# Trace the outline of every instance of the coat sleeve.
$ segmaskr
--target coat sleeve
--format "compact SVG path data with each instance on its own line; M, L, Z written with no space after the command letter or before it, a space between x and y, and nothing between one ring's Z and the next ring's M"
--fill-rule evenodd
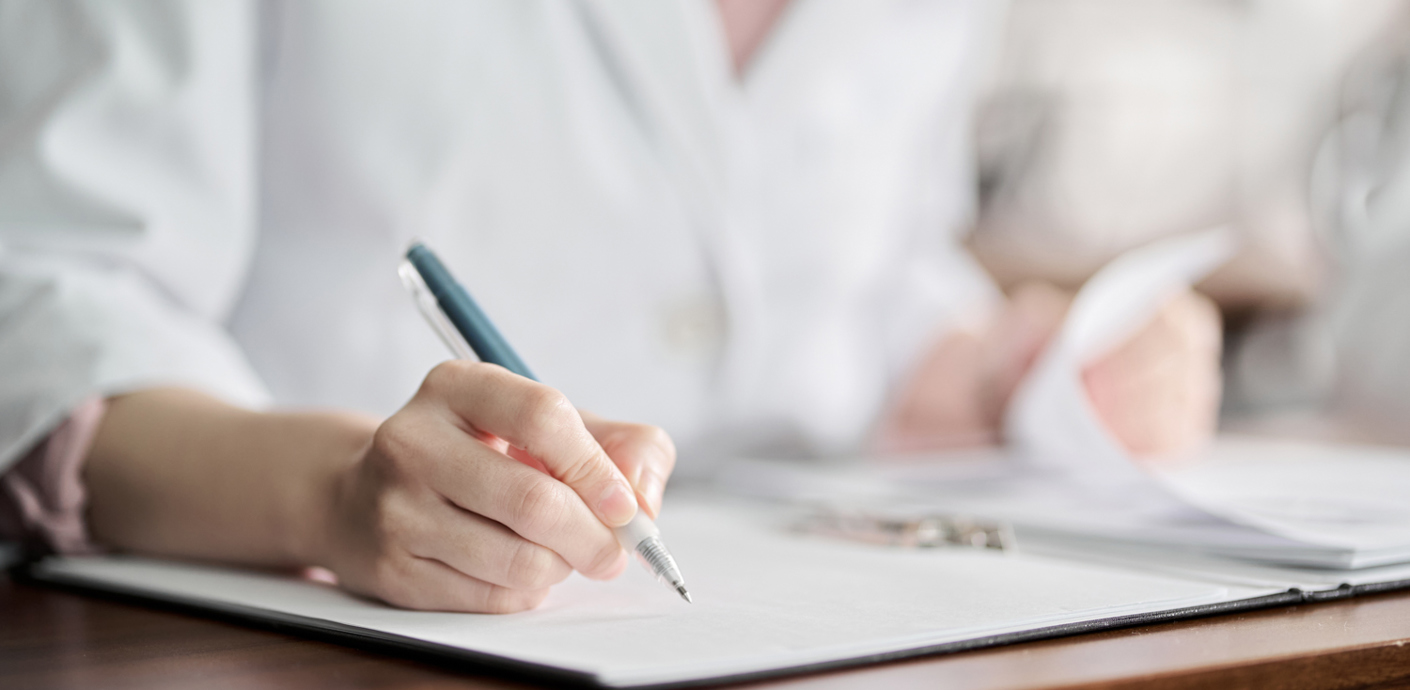
M240 294L254 240L254 113L256 31L253 3L228 0L158 3L117 1L87 4L20 0L0 6L0 472L43 438L84 399L161 385L191 386L242 405L261 405L268 395L222 324Z

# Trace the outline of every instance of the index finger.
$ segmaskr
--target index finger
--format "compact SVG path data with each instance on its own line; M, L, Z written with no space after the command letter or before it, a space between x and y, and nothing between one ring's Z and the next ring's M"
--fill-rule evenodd
M541 461L551 476L569 486L604 524L613 527L625 525L635 516L638 506L631 486L586 428L580 415L563 394L553 388L512 373L496 365L465 361L451 361L437 366L426 379L425 388L445 402L461 422L472 427L471 431L486 432L497 436Z

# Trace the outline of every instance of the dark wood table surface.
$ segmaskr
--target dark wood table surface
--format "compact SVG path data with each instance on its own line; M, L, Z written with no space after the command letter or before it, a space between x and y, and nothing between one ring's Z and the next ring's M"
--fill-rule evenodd
M964 689L1033 688L1260 688L1410 688L1410 590L1338 601L1301 605L1126 629L781 679L745 686L791 688L874 687L938 687ZM0 688L28 689L65 688L213 688L527 688L529 683L476 668L391 656L183 613L0 578Z

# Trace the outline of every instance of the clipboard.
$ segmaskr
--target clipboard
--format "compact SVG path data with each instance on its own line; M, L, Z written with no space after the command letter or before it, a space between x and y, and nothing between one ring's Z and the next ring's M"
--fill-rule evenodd
M120 557L55 557L29 565L24 576L33 581L118 595L248 624L395 654L432 658L471 670L494 670L556 683L608 687L675 687L759 679L1245 610L1344 597L1410 586L1410 579L1333 587L1314 592L1284 587L1247 587L994 549L902 549L801 533L790 527L798 516L788 509L721 499L675 500L661 520L670 527L677 554L701 585L694 607L668 597L643 571L605 584L570 577L537 611L501 616L404 611L355 597L327 585L284 576L203 565Z

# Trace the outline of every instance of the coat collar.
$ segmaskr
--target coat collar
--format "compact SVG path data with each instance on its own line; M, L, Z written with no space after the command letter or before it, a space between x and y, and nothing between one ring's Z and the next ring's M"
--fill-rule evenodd
M746 105L765 110L787 106L805 96L799 88L819 72L848 57L854 47L872 33L898 0L794 0L750 65L742 81L734 76L719 16L711 0L580 0L584 18L597 39L630 107L634 108L645 132L669 168L693 194L703 197L691 203L717 209L724 197L730 145L738 145L736 127Z

